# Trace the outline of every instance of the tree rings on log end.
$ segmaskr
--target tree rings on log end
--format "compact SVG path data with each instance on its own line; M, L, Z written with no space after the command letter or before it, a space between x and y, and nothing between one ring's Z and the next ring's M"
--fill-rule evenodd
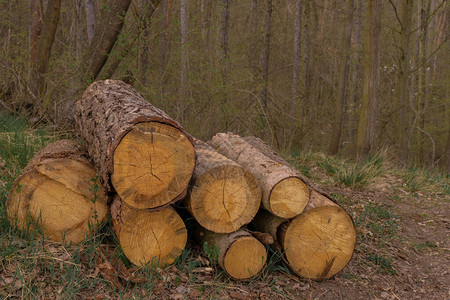
M257 181L253 175L238 165L223 165L210 170L196 180L191 192L187 200L187 205L191 213L200 224L207 229L219 233L229 233L237 230L244 225L250 222L256 214L259 208L261 200L261 190Z
M95 170L89 165L80 161L68 158L49 158L42 161L30 171L25 173L19 178L12 191L7 204L7 212L11 223L17 225L19 229L24 230L29 226L42 228L44 235L57 242L70 242L74 244L81 242L90 232L90 225L96 226L105 220L107 213L107 200L103 189L91 180L96 177Z
M186 136L178 129L169 125L157 122L144 122L138 124L124 136L115 150L113 163L114 171L111 178L111 182L122 200L131 206L139 209L160 207L168 204L181 195L187 187L195 165L195 157L193 145Z
M285 218L292 218L302 213L307 204L309 200L310 193L308 188L305 183L296 177L290 177L281 181L274 186L270 194L268 202L268 210L278 217Z
M236 279L247 279L256 275L264 268L267 258L267 250L257 239L252 236L242 236L238 238L231 244L226 252L224 259L224 269L230 276Z
M115 230L124 253L131 262L138 266L143 266L151 268L158 267L162 267L173 263L178 256L182 253L187 241L187 230L181 218L171 206L161 210L153 211L135 209L122 203L121 211L118 219L114 219L115 214L112 213Z
M281 239L282 247L285 252L285 256L289 264L298 275L307 278L320 280L332 277L346 266L352 257L356 241L356 232L353 222L348 214L341 208L337 206L322 206L306 211L291 221Z

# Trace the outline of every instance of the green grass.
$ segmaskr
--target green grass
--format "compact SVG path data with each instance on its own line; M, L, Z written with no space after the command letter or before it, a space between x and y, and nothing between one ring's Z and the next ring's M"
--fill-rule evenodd
M392 264L392 263L391 259L383 255L373 254L375 253L369 253L367 257L368 260L378 267L378 270L380 273L392 275L396 275L397 273Z
M404 182L405 187L414 194L420 191L424 191L428 192L439 193L449 196L450 194L450 174L446 173L431 172L423 169L412 166L411 167L397 172Z
M398 219L399 218L380 205L370 203L365 206L363 211L360 215L356 217L355 222L356 227L363 227L370 231L366 235L371 233L376 238L380 239L381 241L385 241L392 237L397 233L398 227Z

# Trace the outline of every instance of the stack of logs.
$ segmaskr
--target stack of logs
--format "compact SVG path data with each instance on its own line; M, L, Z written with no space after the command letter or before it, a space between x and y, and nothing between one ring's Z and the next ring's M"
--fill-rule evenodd
M297 275L313 279L328 279L344 268L351 258L356 240L356 234L352 218L325 193L292 167L258 138L243 138L231 133L218 133L207 144L192 137L175 121L162 111L149 103L130 86L120 81L106 80L92 83L77 103L76 128L87 150L72 141L58 141L48 146L35 155L14 184L7 202L7 213L12 223L24 230L30 227L39 227L51 240L78 243L105 221L109 209L114 231L127 258L136 265L152 267L172 264L185 248L188 235L183 220L172 205L179 201L196 220L192 235L202 246L205 242L211 247L218 247L218 263L229 276L243 280L257 275L266 265L267 251L263 244L270 244L282 254L282 258Z

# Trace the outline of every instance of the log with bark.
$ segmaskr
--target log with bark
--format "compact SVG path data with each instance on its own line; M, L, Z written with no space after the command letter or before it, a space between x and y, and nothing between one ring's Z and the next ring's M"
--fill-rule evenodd
M102 186L96 182L97 175L83 148L75 142L67 140L60 140L49 145L36 154L25 168L20 176L15 180L6 204L6 209L10 222L22 230L29 228L40 227L46 237L58 242L79 243L100 224L105 220L108 211L106 194Z
M195 140L196 163L192 179L191 189L188 194L184 203L191 215L196 219L199 224L209 230L219 233L229 233L237 230L244 225L250 222L256 214L260 206L261 198L261 190L255 177L249 172L233 161L216 152L213 148L201 141Z
M157 210L137 209L130 206L124 202L116 195L111 205L111 217L114 231L117 237L125 255L135 265L149 268L160 267L173 263L177 257L181 254L187 241L187 231L184 222L175 210L170 206Z
M194 150L191 137L183 129L180 124L169 117L166 113L150 104L129 85L121 81L113 80L93 82L84 93L82 99L77 102L76 125L79 133L86 143L88 151L100 176L109 191L116 191L124 202L135 208L156 208L166 206L184 197L194 168L195 160Z
M220 267L231 277L238 279L247 279L258 275L265 266L267 258L267 251L263 244L260 242L248 232L244 230L239 230L232 233L216 233L198 226L193 237L204 247L205 242L212 249L218 247L219 253L218 251L217 261Z
M282 164L272 159L244 140L243 138L232 133L218 133L213 137L209 143L221 154L236 162L249 171L257 178L262 189L262 207L277 216L284 218L291 218L296 216L302 212L306 205L309 199L309 190L307 186L292 168Z
M295 273L306 278L320 280L332 277L343 269L351 259L356 242L356 231L352 218L338 205L318 192L312 190L310 200L304 211L298 216L292 219L283 219L264 211L259 211L252 224L259 231L271 234L276 241L276 248L282 253L283 258Z

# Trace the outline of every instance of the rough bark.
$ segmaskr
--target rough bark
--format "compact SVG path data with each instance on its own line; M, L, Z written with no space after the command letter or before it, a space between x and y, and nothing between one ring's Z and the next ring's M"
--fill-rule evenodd
M42 28L42 20L40 2L39 0L30 0L31 23L30 24L30 59L31 65L35 64L37 48Z
M365 68L363 89L362 104L359 117L357 137L357 150L358 156L363 157L367 156L373 148L375 136L375 126L377 109L379 85L380 48L381 17L382 5L383 0L370 0L368 10L369 34L367 41L365 59Z
M356 230L352 219L346 212L332 201L316 191L312 191L310 200L303 213L292 219L284 219L274 216L267 212L261 211L257 215L252 223L258 231L265 232L271 234L275 240L275 248L282 254L282 258L297 275L310 279L320 280L330 278L342 270L348 263L352 256L356 242Z
M89 45L91 43L95 33L95 17L94 4L94 0L85 0L86 23L86 26Z
M60 140L49 145L36 154L25 168L20 176L15 180L6 204L7 215L12 224L23 230L37 226L43 230L44 236L58 242L79 243L99 225L105 220L108 211L106 194L103 188L95 180L97 175L84 150L81 146L72 141L66 140Z
M267 256L267 251L263 244L261 243L247 231L241 230L231 233L215 233L200 227L197 227L194 237L203 247L205 242L210 247L214 248L217 246L219 250L217 261L221 268L231 277L238 279L248 279L259 274L266 264Z
M181 99L185 99L187 95L187 87L188 65L188 57L187 34L188 27L187 16L187 0L181 0L180 17L181 42L181 60L180 95ZM184 114L184 105L179 108L180 114L182 117ZM182 104L185 101L181 101Z
M218 133L212 139L210 143L218 152L236 162L249 171L257 178L262 189L262 207L267 210L278 216L286 218L293 217L301 213L306 205L309 198L309 189L293 169L276 161L265 155L242 138L232 133Z
M157 211L151 211L143 209L136 209L129 206L125 203L121 201L120 197L116 196L111 205L111 218L114 231L118 239L124 253L131 262L138 266L150 268L162 267L173 263L178 256L182 253L187 241L187 231L182 219L172 207L168 207Z
M130 86L121 81L111 80L105 80L91 84L77 103L76 124L79 133L86 143L87 149L102 180L110 192L115 189L125 203L137 208L154 208L167 205L184 197L194 168L195 160L194 150L191 137L183 129L180 124L170 118L166 113L150 104Z
M223 108L226 108L225 104L227 103L227 79L228 73L227 69L228 59L228 42L229 20L229 0L223 0L222 7L221 17L220 40L221 60L222 70L222 76L223 98ZM223 110L222 113L225 118L225 124L226 122L226 110ZM227 124L224 126L227 127Z
M336 106L335 123L333 127L329 152L332 155L336 155L339 150L345 118L345 108L347 105L347 94L346 94L348 78L348 73L350 56L353 15L354 0L348 0L347 9L348 18L342 41L341 49L343 56L341 60L338 75L338 85L336 101Z
M260 206L261 200L261 190L255 177L249 172L233 161L218 153L211 147L196 139L195 144L196 162L191 184L192 187L186 198L185 205L200 225L211 231L219 233L228 233L236 231L244 225L250 222L256 214Z

